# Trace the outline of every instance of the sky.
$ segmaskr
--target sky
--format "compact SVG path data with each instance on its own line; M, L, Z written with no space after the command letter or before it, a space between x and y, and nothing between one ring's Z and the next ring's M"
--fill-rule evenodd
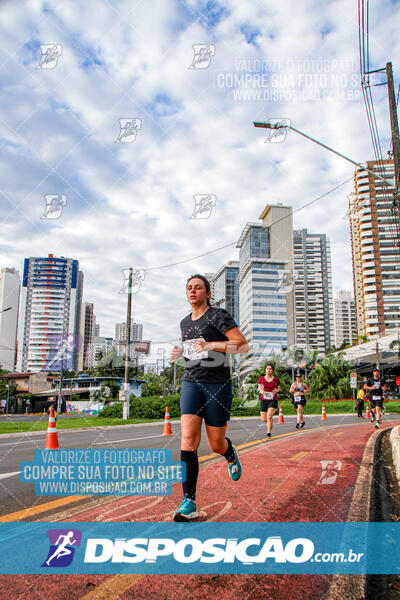
M360 84L357 4L356 0L282 2L178 0L70 2L29 0L22 3L0 1L0 104L1 169L0 184L0 267L17 267L22 275L24 257L54 255L78 259L84 275L84 301L92 302L102 335L114 336L114 324L126 319L126 295L123 291L124 271L132 265L141 278L133 298L133 319L144 325L144 338L159 343L179 340L179 322L189 311L184 288L188 274L214 272L225 263L238 258L237 240L247 222L256 222L266 204L293 205L293 228L306 228L312 233L326 233L331 242L334 289L352 290L351 252L347 208L354 166L294 132L270 139L267 130L253 128L253 121L282 120L359 162L374 158ZM370 1L369 27L370 69L380 68L392 60L396 90L400 73L400 2ZM383 152L391 148L386 85L372 88ZM202 207L209 197L209 210L195 210L195 196Z

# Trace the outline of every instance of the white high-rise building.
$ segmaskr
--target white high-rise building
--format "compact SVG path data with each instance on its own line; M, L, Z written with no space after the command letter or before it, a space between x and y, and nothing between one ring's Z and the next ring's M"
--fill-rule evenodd
M126 331L126 321L121 323L115 323L115 340L114 344L118 355L125 355ZM143 324L135 323L132 319L131 323L130 334L130 342L140 341L143 340ZM133 358L135 355L134 345L132 343L130 349L130 356Z
M214 278L216 274L214 273L208 272L204 275L209 282L210 283L211 299L218 300L215 295L216 294L215 287L215 282Z
M294 252L296 323L296 346L308 351L317 350L324 355L328 348L334 345L333 297L332 292L331 258L330 243L325 234L311 234L305 229L293 231Z
M92 369L98 366L101 357L102 359L112 349L114 342L113 338L106 337L102 336L94 336L93 340L92 349Z
M18 371L65 370L77 370L80 345L80 325L83 279L83 274L79 269L79 262L71 258L57 257L50 253L47 257L31 257L25 259L21 292L20 319L18 334Z
M350 195L349 210L353 266L354 291L357 331L358 336L367 336L383 333L389 334L393 330L400 327L400 245L399 210L393 203L394 167L393 158L380 161L366 161L366 168L386 179L389 185L361 167L355 170L355 193Z
M79 351L78 370L81 371L92 368L93 364L93 349L94 327L94 322L95 318L93 310L93 303L83 302L81 310L80 326L81 346Z
M17 340L17 332L19 305L20 289L20 279L19 272L14 268L3 268L0 272L0 364L1 368L11 371L15 371Z
M356 341L357 337L355 310L354 300L350 292L341 290L336 293L334 301L334 313L335 335L335 345L338 349L343 343L351 344Z

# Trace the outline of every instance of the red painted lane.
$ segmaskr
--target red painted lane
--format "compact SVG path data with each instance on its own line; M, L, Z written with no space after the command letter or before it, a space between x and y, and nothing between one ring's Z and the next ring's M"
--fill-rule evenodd
M258 448L241 454L242 476L238 482L233 482L229 477L225 459L200 469L197 500L201 521L346 521L355 482L367 439L374 430L369 422L355 427L338 427L321 431L317 430L300 432L296 435L267 442ZM169 521L181 498L181 485L175 485L171 497L130 497L118 499L108 505L81 511L73 520L80 521ZM318 484L322 471L321 464L323 460L340 461L342 465L335 484Z
M346 520L366 442L375 429L368 422L352 427L337 427L327 430L303 431L292 437L277 439L240 455L244 474L239 482L232 482L229 478L225 461L206 466L200 470L198 493L198 507L203 521L340 521ZM322 600L329 589L331 576L258 575L216 576L160 576L132 577L131 583L118 591L118 576L46 576L0 576L0 589L3 596L33 600L52 597L62 600L114 600L173 600L184 599L206 600L217 595L219 600L237 599L250 600L268 599L273 600ZM137 497L117 499L103 507L85 510L74 516L73 521L168 521L181 496L180 486L175 486L171 497ZM321 460L341 461L342 465L334 484L321 484ZM384 427L395 425L386 420Z

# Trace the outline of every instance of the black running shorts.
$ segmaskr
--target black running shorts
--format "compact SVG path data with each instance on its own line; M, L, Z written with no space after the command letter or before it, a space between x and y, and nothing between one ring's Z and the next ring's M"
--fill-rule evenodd
M292 402L295 407L299 405L303 406L303 408L306 404L306 398L303 396L296 396L295 398L294 396Z
M278 407L278 402L274 400L267 400L261 399L260 402L260 412L267 412L269 408L272 408L277 409Z

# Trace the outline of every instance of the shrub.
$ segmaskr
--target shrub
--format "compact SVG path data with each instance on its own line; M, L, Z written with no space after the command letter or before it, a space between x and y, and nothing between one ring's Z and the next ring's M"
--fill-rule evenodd
M169 408L171 418L180 417L179 401L180 397L177 395L167 397L151 396L142 397L138 398L132 395L130 396L130 418L157 419L163 419L165 414L165 409L167 405ZM110 406L106 406L101 412L99 416L113 418L122 418L122 403L118 402Z

